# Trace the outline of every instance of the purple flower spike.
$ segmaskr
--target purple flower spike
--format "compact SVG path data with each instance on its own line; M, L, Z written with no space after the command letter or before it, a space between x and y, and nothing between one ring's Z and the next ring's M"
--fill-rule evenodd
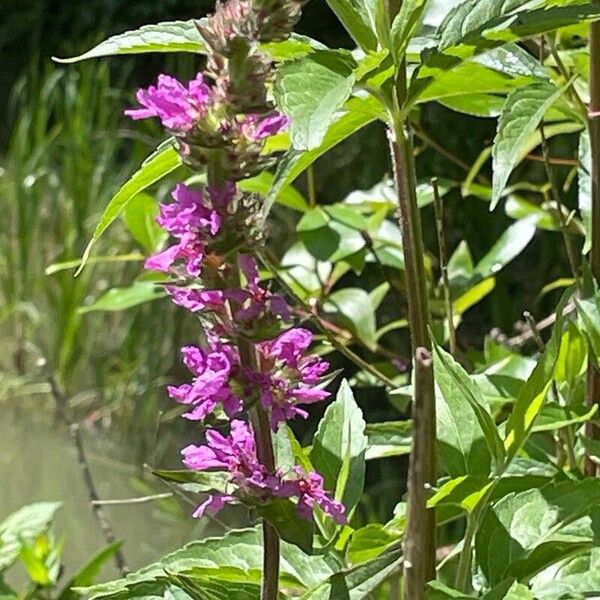
M291 317L287 303L283 297L272 293L259 285L260 279L256 261L251 255L240 255L240 265L247 282L244 289L233 289L226 292L226 297L241 306L234 314L234 322L241 323L247 326L261 317L266 317L270 320L274 317L279 317L286 322Z
M161 204L159 216L156 221L163 229L179 240L177 244L150 258L145 263L145 268L163 272L168 272L175 262L181 260L185 261L187 274L191 277L198 277L201 272L206 243L219 232L221 225L221 217L219 213L208 206L203 192L189 187L183 184L178 184L172 194L174 202L167 204Z
M331 394L317 386L329 368L329 364L313 355L303 356L313 340L312 332L301 328L295 328L287 331L272 341L259 344L258 349L261 356L263 369L263 373L247 375L260 389L262 405L270 411L271 428L276 432L280 423L298 416L305 418L309 415L300 405L322 401Z
M187 346L182 349L183 362L195 376L191 384L185 384L178 386L168 386L167 390L170 397L180 403L189 405L193 408L182 416L192 420L203 420L216 409L219 404L223 406L225 413L230 417L238 413L242 408L242 401L232 390L229 384L234 372L238 370L238 359L236 351L231 346L222 343L213 336L209 336L209 348L200 348L193 346Z
M175 78L163 74L158 77L158 82L156 86L138 90L136 97L139 103L143 108L126 110L125 114L135 120L158 117L166 128L176 132L185 133L191 130L205 115L212 96L211 88L204 83L202 74L198 74L195 79L190 82L187 87Z

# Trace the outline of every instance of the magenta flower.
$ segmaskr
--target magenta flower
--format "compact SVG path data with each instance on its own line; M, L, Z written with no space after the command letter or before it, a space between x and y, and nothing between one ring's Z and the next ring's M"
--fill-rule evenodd
M175 78L164 74L159 75L157 85L138 90L136 97L142 108L126 110L125 114L135 120L158 117L167 129L180 133L185 133L192 129L206 114L212 95L211 88L204 82L202 74L199 73L196 78L188 83L187 87Z
M245 289L231 289L226 292L226 297L238 304L239 308L235 311L233 316L236 323L244 323L246 326L252 322L262 317L267 317L271 322L273 317L279 317L285 320L290 320L290 313L287 303L283 297L272 293L259 285L260 279L256 261L251 255L240 255L240 265L247 281Z
M208 511L212 513L217 512L227 504L239 503L240 498L254 502L267 502L276 497L298 499L298 514L308 520L312 519L313 508L317 505L340 525L347 522L344 505L335 500L323 488L323 478L316 473L305 473L299 466L293 470L294 478L288 478L279 471L270 474L257 458L253 432L247 424L239 420L232 420L230 437L226 437L214 430L208 430L206 434L207 445L198 446L190 445L182 451L184 465L191 470L204 471L216 469L229 472L229 482L236 487L236 495L222 492L212 494L194 511L194 516L199 518Z
M272 497L279 484L278 478L268 474L265 468L257 459L254 436L249 426L241 420L233 420L231 424L231 433L229 437L225 437L215 430L208 430L206 434L207 444L202 446L190 445L182 450L183 462L187 468L200 471L215 469L228 471L230 477L230 481L246 499L263 502ZM214 493L196 509L194 517L201 517L206 511L217 512L226 504L239 502L237 498L229 494Z
M319 506L323 512L331 516L338 524L342 525L347 523L347 518L345 514L345 507L341 502L334 500L328 492L324 490L323 485L324 482L322 476L315 472L306 473L301 467L296 467L294 471L297 477L296 479L285 479L276 494L281 497L298 497L297 509L300 516L308 520L312 519L313 510L315 505Z
M186 272L192 277L200 276L206 243L219 232L221 225L221 215L209 206L205 195L202 191L191 188L183 184L178 184L172 194L174 202L167 204L161 204L157 223L175 238L179 239L178 243L168 248L162 252L147 259L145 263L145 268L163 272L168 272L173 264L180 260L184 260L186 264Z
M303 356L313 340L312 332L301 328L294 328L285 332L273 341L261 343L257 346L261 359L261 373L247 375L259 387L263 406L270 410L270 421L272 429L276 432L280 423L298 416L305 418L309 415L300 405L322 401L331 394L318 386L330 365L314 355Z
M217 405L222 405L226 415L230 417L241 411L243 404L241 398L232 391L230 384L239 368L239 361L236 350L231 346L223 343L214 336L209 334L208 338L209 348L199 348L195 346L187 346L182 349L183 362L195 377L191 383L178 386L168 386L167 390L170 397L180 403L192 406L190 410L182 416L192 420L203 420L216 409Z
M249 139L254 141L266 139L271 136L276 135L284 131L289 127L290 119L281 113L276 112L266 117L260 117L256 115L251 115L247 116L242 125L242 133Z
M220 290L202 290L198 289L172 286L166 286L166 290L171 297L174 303L194 313L205 310L216 311L222 311L225 307L225 302L224 293Z

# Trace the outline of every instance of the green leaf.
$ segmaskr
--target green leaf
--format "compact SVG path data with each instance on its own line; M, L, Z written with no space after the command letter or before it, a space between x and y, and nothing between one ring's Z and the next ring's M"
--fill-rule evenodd
M89 257L92 247L115 220L125 209L128 203L137 195L176 169L183 163L179 154L172 144L167 144L162 146L145 161L142 166L120 189L111 199L95 229L93 236L83 254L81 264L76 275L83 269Z
M593 548L590 553L572 558L557 569L553 568L547 570L534 578L532 588L536 600L560 600L564 599L575 600L582 600L596 597L600 588L600 548Z
M238 187L243 191L257 193L264 197L268 196L274 181L274 175L268 171L264 171L258 175L238 182ZM308 203L302 194L294 187L290 185L283 190L276 199L279 204L300 212L305 212L309 210Z
M7 517L0 525L0 571L11 565L19 555L22 544L30 542L46 532L50 526L56 512L61 505L60 503L42 502L25 506Z
M569 297L568 292L563 297L557 308L556 320L551 338L532 373L522 389L516 401L506 426L505 444L509 462L515 455L528 437L535 422L542 409L547 393L551 385L556 362L560 349L562 335L563 313L564 307Z
M314 208L304 214L297 226L299 237L309 252L318 260L325 261L337 262L354 254L364 248L366 244L363 233L369 227L366 221L356 210L341 204Z
M532 216L518 221L510 226L506 230L487 253L479 262L475 268L475 273L479 274L481 277L486 278L496 274L521 253L528 245L535 235L537 216Z
M486 511L476 538L476 550L479 564L490 585L495 585L510 576L523 581L545 568L600 541L597 529L597 499L600 492L600 480L588 479L579 481L567 481L506 496Z
M324 306L325 311L334 315L340 321L342 325L347 326L356 336L361 341L368 347L374 346L376 336L376 322L370 296L367 292L359 288L345 288L332 293L328 296Z
M99 552L86 563L70 580L65 586L57 600L76 600L80 596L71 589L78 587L87 587L93 585L103 566L112 559L122 546L123 542L116 542L111 544Z
M282 111L291 118L291 136L293 148L300 150L310 150L318 147L322 142L325 135L337 112L349 98L354 84L354 62L350 54L345 51L324 50L315 52L308 56L285 63L277 69L274 91L278 105Z
M527 587L511 579L500 584L482 596L480 600L535 600L533 594L529 591ZM440 582L430 582L428 586L427 600L472 600L472 596L467 596L460 592L450 588Z
M197 25L206 23L206 19L195 20L166 22L148 25L110 37L83 54L68 58L53 58L56 62L68 64L99 57L148 53L158 52L162 53L181 52L206 53L206 44L199 32ZM322 44L305 36L293 34L289 39L261 44L261 49L275 61L283 61L293 59L308 54L316 49L325 49Z
M126 226L136 241L140 244L142 248L151 253L155 251L164 242L166 237L165 233L162 229L156 222L156 218L159 213L159 209L158 204L154 197L146 193L140 193L130 200L125 209L123 215Z
M505 43L540 34L573 24L596 19L600 13L591 6L582 5L578 0L572 1L564 0L561 6L545 7L546 0L468 0L455 8L440 26L439 32L441 36L438 51L454 56L465 57Z
M600 297L597 293L597 295L588 299L576 299L577 310L582 330L585 334L590 344L592 350L591 355L596 362L600 356L600 310L599 301Z
M392 543L397 542L397 536L393 535L385 529L383 525L372 523L352 533L348 547L347 556L352 564L357 564L366 562L375 558L385 551Z
M283 158L279 164L271 190L265 201L265 213L269 212L273 204L282 191L321 156L354 133L378 118L378 112L381 108L381 103L371 96L367 98L351 98L347 103L343 113L339 118L331 124L321 144L318 148L308 151L291 151Z
M234 580L260 580L263 560L262 533L260 528L229 532L221 538L208 538L190 543L183 548L168 555L161 560L122 579L76 590L92 600L99 598L122 598L124 594L129 598L137 598L146 597L146 592L152 584L160 583L160 587L153 585L154 595L163 595L158 590L165 590L167 586L163 580L166 572L172 575L181 575L193 571L196 576L214 577L224 579L228 577ZM333 572L322 556L308 556L294 545L282 541L281 576L282 585L289 585L294 588L302 587L306 589L314 588L331 576Z
M406 50L408 43L413 36L420 23L422 15L428 0L404 0L402 4L399 12L395 18L391 28L392 50L397 61L399 62Z
M177 21L141 26L141 28L123 33L112 37L102 42L82 55L70 58L53 58L60 63L73 63L88 59L107 56L156 52L191 52L200 53L205 50L205 43L200 34L197 27L197 20Z
M490 210L493 210L499 201L514 167L517 163L518 152L538 127L546 112L561 95L564 90L548 83L538 83L514 91L508 97L499 122L493 149L493 168L494 172L493 191Z
M461 315L474 305L478 303L495 289L496 281L494 277L489 277L471 287L453 302L453 310L456 315Z
M582 5L580 0L564 0L561 6L533 9L545 5L546 0L469 0L462 3L452 11L439 29L440 42L436 50L428 54L424 63L413 77L409 91L409 104L414 103L433 81L444 72L453 69L465 59L518 40L555 30L573 24L590 22L600 18L600 6ZM530 9L519 11L520 7Z
M377 39L375 33L370 25L369 16L363 0L327 0L327 3L353 39L364 51L377 50Z
M323 476L325 489L335 492L336 498L343 502L349 515L362 497L365 473L365 456L367 440L364 434L365 424L362 413L355 400L351 389L347 381L343 380L335 400L327 409L318 427L310 454L310 458L315 470Z
M130 287L124 288L114 288L108 291L90 305L82 307L78 310L82 314L100 311L122 311L160 298L165 297L165 293L160 286L156 286L153 282L141 281L136 281Z
M308 554L312 553L314 524L302 518L298 514L296 505L288 499L275 499L267 504L258 506L257 510L261 517L273 525L281 538L287 542L296 546Z
M580 376L587 357L587 346L585 338L577 326L573 322L569 322L562 336L560 349L555 368L555 379L559 382L565 381L572 385L576 384L576 379ZM573 284L570 282L563 287L568 287Z
M387 551L371 561L335 574L326 582L302 596L301 600L363 600L397 570L402 560L402 551L398 547Z
M446 471L453 477L465 475L488 475L490 467L490 459L498 469L504 458L504 449L495 424L486 406L483 394L475 382L453 358L438 345L434 344L434 365L436 381L441 393L437 399L438 418L437 425L441 457Z
M585 229L586 239L583 250L583 254L587 254L591 248L592 238L592 182L591 178L592 166L592 159L590 138L588 130L584 129L580 135L579 142L578 191L578 206Z
M401 421L377 423L367 423L365 432L367 436L367 448L365 458L369 460L394 456L399 456L411 453L412 421L408 420L406 421Z
M426 596L427 600L472 600L472 598L457 590L451 588L439 581L432 581L427 584L427 594Z
M212 471L174 470L157 470L153 472L156 476L165 481L178 484L180 488L188 492L199 493L215 492L226 493L228 489L229 480L229 476L228 472Z

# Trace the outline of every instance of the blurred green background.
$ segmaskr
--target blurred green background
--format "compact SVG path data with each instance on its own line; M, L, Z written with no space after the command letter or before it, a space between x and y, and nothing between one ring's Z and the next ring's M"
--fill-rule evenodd
M194 431L177 420L164 393L164 384L183 375L178 360L178 347L193 340L195 325L166 301L158 300L122 311L83 311L108 289L128 286L140 272L143 246L121 221L112 228L95 249L96 256L129 256L129 261L93 262L75 279L71 269L47 271L51 265L79 258L107 201L161 139L161 131L153 122L133 125L122 114L133 102L136 88L151 82L160 71L186 76L201 68L200 59L187 55L120 57L68 66L54 64L50 57L77 55L109 35L150 23L203 16L213 5L212 0L164 0L157 2L122 0L91 0L83 4L56 0L4 0L0 5L0 215L0 330L2 342L0 357L0 436L5 442L0 457L0 517L33 500L63 500L59 529L67 533L66 562L99 548L103 544L91 515L67 433L57 419L44 372L50 368L64 390L73 412L83 424L90 460L103 497L123 497L165 490L144 472L143 465L177 466L177 450L194 437ZM458 183L446 196L449 247L451 251L466 239L476 260L485 254L512 221L501 209L490 215L486 201L459 192L470 166L494 137L495 120L464 116L434 104L421 108L419 129L431 142L417 141L419 179L435 176ZM569 273L558 232L538 232L522 254L498 274L495 290L465 316L459 333L462 348L479 348L493 326L511 335L525 308L543 317L554 305L558 291L539 298L542 286ZM134 568L219 525L191 523L188 507L167 499L162 503L110 509L118 536L127 540L125 551ZM315 166L316 194L321 205L340 201L352 191L371 188L390 173L385 131L372 125L328 154ZM404 489L405 460L389 459L370 465L368 492L362 507L364 518L387 519ZM322 0L308 4L299 31L333 46L353 47ZM375 388L365 386L356 393L368 421L401 418L398 413ZM284 241L294 226L293 216L280 207L274 214L273 237ZM406 310L392 293L381 307L382 319L392 322ZM437 254L432 206L422 212L430 255ZM545 181L542 164L529 160L519 168L528 181ZM556 156L575 157L576 144L563 137L551 147ZM407 337L403 332L389 338L399 357L407 356ZM299 436L306 437L315 423L298 424ZM570 173L567 165L556 171L562 182ZM567 192L566 204L575 205L574 191ZM351 376L352 366L333 358ZM155 191L159 198L169 193L166 186ZM296 183L300 191L307 191L304 178ZM490 178L489 164L480 173Z

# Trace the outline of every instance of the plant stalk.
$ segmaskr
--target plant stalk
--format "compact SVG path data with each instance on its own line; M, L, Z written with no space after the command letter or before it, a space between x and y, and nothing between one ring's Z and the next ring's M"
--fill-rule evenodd
M590 66L589 76L590 94L590 102L588 118L588 126L591 146L592 212L592 244L590 256L590 269L596 281L600 283L600 22L595 22L590 25L589 32ZM588 361L587 380L587 402L589 406L600 404L600 375L591 357ZM585 465L585 474L595 477L597 470L596 465L586 452ZM596 440L600 439L600 431L596 425L590 423L586 425L586 436ZM593 4L600 5L600 0L592 0Z
M445 229L445 215L443 201L440 193L437 179L432 179L432 184L434 195L434 203L437 232L440 267L441 270L446 316L448 322L449 342L450 353L456 357L457 345L456 331L454 323L454 315L448 270L448 266L447 247Z
M435 442L436 438L434 377L429 330L429 314L424 261L425 252L416 192L416 178L413 143L406 123L399 117L406 95L406 64L403 60L398 68L392 125L389 131L389 136L399 208L399 219L405 263L405 277L414 370L412 415L413 423L412 450L410 456L408 480L408 508L405 541L404 585L405 597L411 600L424 600L426 583L435 578L435 511L426 509L429 491L435 482Z
M279 596L280 542L279 536L275 528L264 518L262 522L263 532L263 573L261 593L261 600L277 600ZM257 402L249 412L249 416L254 432L257 455L259 462L264 465L269 472L275 472L275 458L268 416L261 403ZM240 335L237 342L241 364L253 371L258 371L258 363L255 349L252 342ZM240 268L237 264L235 276L238 283L240 282Z

